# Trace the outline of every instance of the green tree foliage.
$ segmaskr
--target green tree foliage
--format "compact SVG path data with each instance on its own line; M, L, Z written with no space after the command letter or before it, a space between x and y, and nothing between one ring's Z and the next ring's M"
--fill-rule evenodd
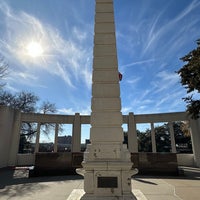
M147 129L145 130L147 131L141 132L138 130L137 129L138 143L138 151L141 152L150 152L152 151L151 138L151 130Z
M155 131L156 145L157 152L170 152L171 148L170 137L169 128L168 124L163 124L163 125L155 127Z
M189 125L185 122L174 122L173 124L174 134L177 152L184 153L191 153L192 151L191 137L189 133L188 126ZM157 146L156 147L158 152L170 152L171 150L171 140L169 130L169 124L167 123L164 124L160 126L156 127L155 128L156 142Z
M200 117L200 99L194 99L193 97L193 93L195 92L200 93L200 39L198 39L197 42L197 48L190 52L185 56L181 58L182 61L187 63L177 72L180 75L181 79L181 84L187 89L187 93L188 93L192 94L190 95L185 98L183 98L184 100L187 104L187 111L191 114L192 118L196 119Z
M188 123L184 122L174 122L173 124L176 147L178 153L192 153L192 148L191 137L190 133L188 129ZM165 124L157 126L154 128L155 132L156 146L157 152L170 152L171 150L171 140L169 130L169 124L167 123L163 123ZM141 131L137 130L138 144L138 151L141 152L152 152L151 135L151 130L149 129L144 130L146 131ZM124 143L126 143L127 145L128 140L127 136L127 132L124 132Z
M184 153L192 153L192 148L191 135L189 130L189 126L188 122L174 122L173 125L175 137L175 141L177 150L177 152Z

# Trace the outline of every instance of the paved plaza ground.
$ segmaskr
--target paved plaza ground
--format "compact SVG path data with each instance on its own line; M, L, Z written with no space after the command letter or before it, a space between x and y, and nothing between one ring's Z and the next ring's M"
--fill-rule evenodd
M0 169L0 200L45 200L45 199L52 200L66 200L74 189L83 189L83 178L77 175L69 176L40 177L28 178L28 171L25 169L19 169L15 170L7 169ZM189 168L185 167L181 170L185 173L179 176L168 177L142 176L135 176L132 180L132 187L135 192L139 191L143 193L145 197L142 200L146 199L151 200L200 200L200 168Z

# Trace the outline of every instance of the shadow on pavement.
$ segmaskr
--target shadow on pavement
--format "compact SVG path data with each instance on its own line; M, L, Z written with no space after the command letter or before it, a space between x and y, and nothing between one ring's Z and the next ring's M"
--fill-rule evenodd
M159 185L155 183L154 182L141 179L137 178L134 178L134 180L147 184L155 185Z
M83 179L83 177L79 175L74 175L56 176L51 176L33 177L29 178L28 175L28 170L17 170L9 169L5 168L7 169L0 169L0 189L2 189L6 187L7 186L16 185L20 185L21 183L22 185L23 186L18 186L20 190L21 189L22 189L22 193L24 189L19 187L26 187L22 184L27 184L27 187L29 187L28 184L29 183L31 183L33 185L32 183L51 182L63 181L72 180L79 180ZM26 188L27 189L32 189L30 188Z

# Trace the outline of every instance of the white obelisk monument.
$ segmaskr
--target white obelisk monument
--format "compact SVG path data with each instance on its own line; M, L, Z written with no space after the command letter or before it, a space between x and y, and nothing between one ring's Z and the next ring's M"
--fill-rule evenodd
M111 199L122 200L136 199L131 190L131 176L137 172L131 169L133 164L130 160L130 154L126 145L123 145L123 136L122 121L121 104L117 56L115 30L113 4L113 0L96 0L95 25L93 67L92 100L92 105L90 138L91 144L88 145L85 153L84 154L84 159L82 163L84 176L84 189L85 193L81 199L100 200Z

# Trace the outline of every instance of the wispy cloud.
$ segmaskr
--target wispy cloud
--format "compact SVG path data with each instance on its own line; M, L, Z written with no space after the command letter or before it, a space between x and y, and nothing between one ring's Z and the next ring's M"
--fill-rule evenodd
M88 46L86 42L88 35L86 30L81 29L78 27L72 27L72 33L73 37L69 35L69 36L64 38L60 32L60 31L54 28L50 25L41 21L37 18L25 12L16 12L10 8L7 4L1 2L0 7L0 13L3 17L2 19L5 23L4 29L7 31L1 35L0 44L0 50L9 61L9 62L15 71L21 71L26 70L26 76L22 76L20 77L26 84L26 77L36 76L42 73L51 74L58 76L65 82L68 87L74 88L76 87L76 83L81 81L89 87L88 84L91 78L91 62L92 48ZM43 55L35 59L27 55L26 48L31 41L35 41L39 42L44 50ZM17 74L19 79L20 73L16 73Z
M73 113L77 113L77 112L81 114L79 115L90 115L91 113L91 111L89 107L85 108L87 109L83 109L78 111L73 108L62 108L58 109L58 113L60 114L73 115L75 114Z
M138 83L141 79L141 77L133 77L135 78L131 77L131 79L127 79L126 82L131 85L134 85Z
M179 79L178 75L169 71L165 70L163 70L154 75L155 77L152 78L152 81L148 86L144 87L139 87L143 83L146 81L142 79L140 79L140 85L137 82L137 86L134 86L133 91L131 97L128 97L130 98L125 100L129 103L127 103L125 108L127 108L129 112L134 110L134 113L152 113L167 112L176 110L180 110L182 109L184 103L180 100L184 95L184 91L181 87L179 83ZM129 90L128 94L132 93ZM124 110L127 111L126 109Z
M18 84L24 84L25 81L26 85L26 86L42 88L46 88L47 86L41 84L37 76L33 76L30 72L25 70L23 71L9 70L9 74L6 78L6 83L5 88L14 92L18 92L18 89L15 88L15 85ZM11 82L12 84L12 85L10 84Z
M193 11L193 9L196 9L199 5L200 7L200 3L199 0L193 0L189 5L189 6L184 9L174 20L173 23L178 22L188 15L189 13Z
M124 114L128 114L129 112L133 112L133 111L132 107L123 107L122 110L123 115Z
M155 78L151 84L152 84L153 93L156 94L164 91L165 93L167 90L171 91L169 90L173 91L176 85L177 87L179 82L179 77L176 73L172 73L167 71L162 71L158 73L157 73L155 77Z
M157 17L151 21L152 25L150 27L149 31L146 31L147 35L145 35L146 38L142 54L144 55L151 52L154 49L158 49L160 45L164 45L162 47L163 50L159 53L167 54L166 53L168 54L175 49L180 48L180 47L184 40L188 36L187 31L188 33L193 25L200 21L198 17L193 19L192 22L188 23L184 22L188 20L184 20L193 10L198 9L199 6L200 8L200 2L196 0L193 0L185 9L176 16L168 21L164 23L158 23L160 16L163 15L166 10L165 8L158 13L158 17ZM166 35L170 35L169 39L168 41L164 40L164 39ZM158 50L157 53L159 52Z
M136 65L140 65L153 62L156 60L154 59L146 59L148 60L143 60L130 63L120 66L121 68L126 67L135 66Z

